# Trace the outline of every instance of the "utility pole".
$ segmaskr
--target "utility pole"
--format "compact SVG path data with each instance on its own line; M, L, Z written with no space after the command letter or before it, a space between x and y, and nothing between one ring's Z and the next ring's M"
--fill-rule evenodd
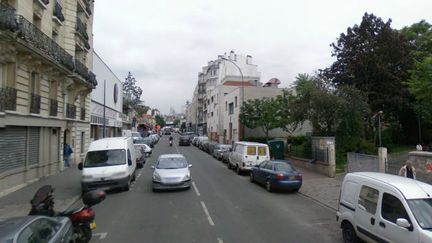
M106 136L106 80L104 80L104 84L103 99L103 138L107 137Z

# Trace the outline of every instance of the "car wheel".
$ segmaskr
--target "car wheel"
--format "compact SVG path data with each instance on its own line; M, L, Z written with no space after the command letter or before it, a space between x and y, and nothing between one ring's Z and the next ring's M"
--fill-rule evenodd
M131 180L129 179L126 186L124 187L124 191L129 191L130 189L131 184Z
M356 243L360 242L352 225L351 224L346 222L347 223L344 223L342 227L343 241L346 243Z
M250 172L250 179L249 177L250 181L250 182L254 183L255 182L253 172Z
M232 168L230 162L228 161L227 165L228 169L231 169Z
M297 188L292 191L296 192L299 192L299 189L301 188Z
M270 180L267 180L265 185L266 189L268 192L272 192L273 190Z
M242 171L241 170L239 166L237 164L236 168L236 172L239 176L240 175Z

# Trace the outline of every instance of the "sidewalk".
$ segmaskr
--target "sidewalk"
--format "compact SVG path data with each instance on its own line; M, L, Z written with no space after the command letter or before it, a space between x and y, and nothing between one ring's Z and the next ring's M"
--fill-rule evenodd
M54 207L56 211L63 211L69 207L81 197L81 189L80 185L81 173L75 165L57 174L43 178L14 192L0 198L0 218L6 218L18 216L23 216L28 214L31 208L30 201L39 188L45 185L52 185L55 189L54 193L55 205Z
M330 178L326 176L317 173L301 167L297 167L303 175L303 183L301 189L298 191L305 196L310 198L332 209L337 210L338 206L338 202L340 190L344 175L338 175L334 178Z

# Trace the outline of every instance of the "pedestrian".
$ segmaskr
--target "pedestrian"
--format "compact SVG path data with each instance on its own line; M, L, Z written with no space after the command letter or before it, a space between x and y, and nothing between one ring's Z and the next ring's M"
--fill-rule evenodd
M420 143L416 145L416 150L418 151L422 151L423 149L422 145Z
M69 144L65 143L64 146L63 154L64 160L64 166L66 167L70 167L70 157L73 152L73 151L70 146Z
M399 175L405 177L413 179L416 179L416 174L414 166L412 165L412 161L408 160L405 163L405 165L401 167L400 172L399 170Z

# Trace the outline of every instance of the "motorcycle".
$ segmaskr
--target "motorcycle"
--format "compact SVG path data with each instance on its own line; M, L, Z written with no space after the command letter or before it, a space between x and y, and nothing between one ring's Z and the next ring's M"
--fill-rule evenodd
M173 145L173 141L171 139L169 142L170 147L171 146Z
M46 185L38 189L38 190L30 202L32 207L28 215L42 215L52 217L56 217L60 216L67 217L71 220L74 231L74 239L76 243L86 243L90 241L92 237L92 230L96 229L95 215L95 211L91 208L105 199L106 195L104 191L89 191L82 196L83 207L62 212L54 212L54 188L50 185Z

